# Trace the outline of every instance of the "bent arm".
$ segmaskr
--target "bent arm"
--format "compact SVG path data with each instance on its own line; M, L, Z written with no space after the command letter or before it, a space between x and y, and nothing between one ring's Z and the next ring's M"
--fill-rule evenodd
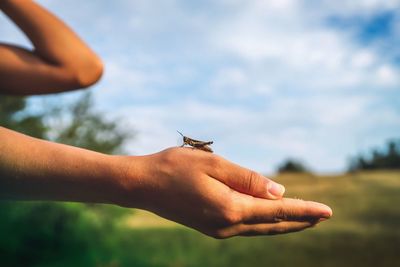
M97 81L101 76L103 67L101 61L96 55L71 29L60 20L48 11L31 0L2 0L0 3L0 9L25 33L32 43L34 47L34 52L18 47L4 44L0 44L0 93L16 94L20 95L43 94L52 93L88 87Z

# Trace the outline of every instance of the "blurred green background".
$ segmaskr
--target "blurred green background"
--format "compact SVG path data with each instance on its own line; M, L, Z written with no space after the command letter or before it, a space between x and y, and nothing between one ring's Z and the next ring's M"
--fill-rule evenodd
M300 266L400 266L400 141L389 137L400 138L400 1L296 1L292 0L178 1L117 0L67 1L36 0L71 26L103 59L106 69L102 81L92 88L95 105L90 94L80 92L47 97L20 98L0 96L0 125L36 137L111 154L144 153L154 152L173 144L179 130L191 137L216 141L213 148L221 155L252 169L271 172L282 159L293 157L282 162L274 178L286 186L287 196L327 203L335 213L331 219L303 232L280 236L236 238L225 240L216 240L147 212L105 205L45 202L14 202L0 201L0 267L61 266L96 267L157 266L185 267L194 266ZM0 31L1 41L32 49L32 44L0 11ZM344 172L333 176L313 174L312 170L326 172L339 170ZM352 155L345 170L346 155ZM379 143L382 147L364 150Z
M329 176L316 176L298 162L287 161L280 166L279 173L275 178L287 187L287 196L324 202L333 208L334 214L332 219L304 232L281 236L234 238L223 240L216 240L146 212L120 208L115 206L89 204L34 202L0 202L0 266L169 266L173 267L198 266L400 266L399 250L400 246L400 214L399 210L400 196L400 171L396 170L400 154L399 145L395 143L386 149L375 150L370 157L358 156L351 160L348 174ZM133 137L103 118L102 114L94 109L89 94L84 94L79 100L72 103L63 103L63 110L49 106L48 113L35 113L28 110L24 98L0 97L0 120L3 126L36 136L109 153L121 152L125 140ZM385 166L393 170L382 170Z
M0 210L0 250L2 266L172 266L331 266L399 266L400 262L398 255L400 240L398 203L400 203L400 172L367 172L357 174L332 177L315 177L291 174L278 177L279 181L287 186L288 195L325 202L333 208L334 215L332 219L304 232L279 236L243 238L237 237L225 240L215 240L189 229L165 221L149 214L105 205L94 205L50 203L1 203Z

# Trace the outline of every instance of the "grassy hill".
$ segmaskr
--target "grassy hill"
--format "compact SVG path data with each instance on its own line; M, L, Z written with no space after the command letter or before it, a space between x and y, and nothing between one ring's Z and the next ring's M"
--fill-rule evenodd
M115 262L122 266L135 263L144 266L244 266L353 266L400 266L400 259L398 255L400 247L400 172L370 172L336 176L316 176L301 174L286 174L275 178L287 187L287 196L318 201L331 205L335 213L332 219L304 232L282 236L246 238L238 237L226 240L214 240L186 228L181 227L144 212L139 212L125 220L125 226L132 230L126 230L120 244L129 248L129 253L123 255Z
M318 267L357 266L400 266L400 172L379 171L335 176L317 176L302 174L285 174L275 178L286 187L287 196L318 201L328 204L333 208L334 214L332 218L316 227L303 232L279 236L251 237L237 237L225 240L215 240L187 228L162 219L150 213L124 209L106 205L58 204L51 203L37 204L27 203L23 204L9 203L0 205L0 250L1 266L93 266L104 267L135 266L200 267L227 266L232 267L275 266Z

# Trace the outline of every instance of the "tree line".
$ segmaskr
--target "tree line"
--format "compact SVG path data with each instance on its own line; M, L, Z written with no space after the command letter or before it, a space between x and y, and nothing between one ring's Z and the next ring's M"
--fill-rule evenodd
M391 139L386 142L382 147L378 148L373 148L366 153L360 154L356 156L351 157L349 161L347 171L351 172L367 170L389 170L393 169L398 170L400 169L400 139ZM312 172L301 160L295 159L287 159L280 164L277 169L278 173L284 173L288 172L295 173L301 173Z
M373 148L370 152L353 157L350 161L349 166L349 170L350 172L366 170L394 169L400 169L400 139L394 139L386 142L384 146L380 148Z

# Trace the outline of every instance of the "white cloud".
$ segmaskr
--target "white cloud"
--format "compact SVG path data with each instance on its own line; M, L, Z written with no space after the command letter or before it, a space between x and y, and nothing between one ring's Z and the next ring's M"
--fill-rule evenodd
M367 68L374 64L374 63L376 60L376 55L375 55L369 51L361 50L354 54L351 60L351 64L356 68Z
M135 69L135 66L126 65L122 62L117 63L110 61L105 61L106 68L101 87L105 89L103 93L108 96L113 95L119 97L119 95L134 95L135 98L142 99L156 96L158 93L156 89L158 85L168 82L165 76L164 78L160 73L141 70L139 69Z
M257 170L270 172L285 157L292 156L302 158L317 170L334 170L343 166L343 156L337 151L345 151L349 143L347 136L354 136L360 127L364 127L365 121L365 111L371 99L354 97L345 99L338 98L329 100L322 97L314 99L279 99L273 102L271 106L257 111L252 111L245 107L237 106L230 107L207 103L194 99L183 102L177 101L169 104L157 105L146 105L126 107L119 110L121 114L130 125L139 130L139 137L131 146L132 151L139 154L145 154L152 153L177 144L178 135L175 130L183 131L186 135L202 139L209 139L215 141L214 147L218 153ZM240 157L245 149L256 151L265 151L263 156L256 154L252 156ZM398 121L400 116L392 118ZM338 142L344 145L338 146Z
M320 6L314 0L312 4L317 4L317 7L323 12L344 15L364 14L368 15L375 14L387 10L396 10L400 5L400 0L388 0L384 1L376 0L367 0L345 1L335 1L325 0L323 1L319 1Z
M395 70L393 66L387 64L385 65L379 66L379 67L376 72L377 80L376 80L379 85L386 86L384 85L395 86L400 87L400 81L399 76L400 78L400 72Z
M329 29L322 23L311 26L311 22L315 22L313 17L305 16L306 12L302 7L290 5L291 12L280 14L270 14L266 15L253 9L258 7L257 2L252 7L252 1L248 1L250 8L243 8L243 11L221 21L211 29L210 38L219 49L219 53L244 61L247 65L265 68L265 73L271 70L286 74L289 79L299 81L303 90L309 89L318 90L328 89L334 91L343 88L367 86L373 84L381 86L399 86L400 84L396 77L392 63L388 63L386 58L381 59L376 50L372 48L363 47L355 42L347 32ZM279 88L283 81L283 76L268 76L273 88ZM377 83L370 80L376 77L377 72L379 81L387 81ZM332 11L331 16L336 11Z

